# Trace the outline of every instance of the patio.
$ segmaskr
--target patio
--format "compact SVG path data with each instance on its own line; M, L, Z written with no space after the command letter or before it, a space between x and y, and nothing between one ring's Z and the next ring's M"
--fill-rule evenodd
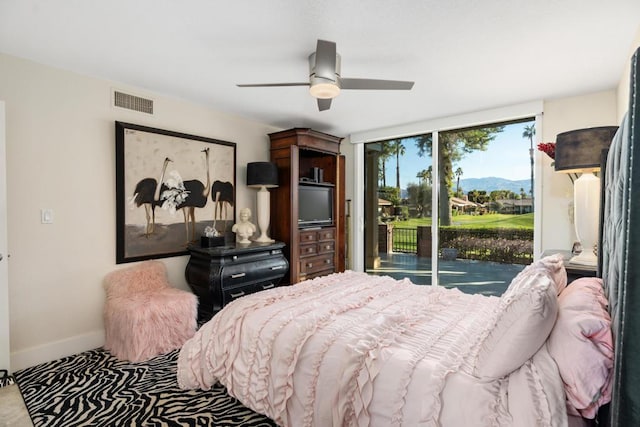
M440 259L438 263L439 269L439 285L450 288L455 287L466 293L480 293L486 295L500 296L506 290L512 279L526 266L514 264L504 264L493 262L459 259L452 261L448 261ZM379 268L366 270L369 274L387 275L398 279L408 277L413 283L421 285L430 285L432 275L431 258L419 257L415 254L405 253L380 253L381 263Z

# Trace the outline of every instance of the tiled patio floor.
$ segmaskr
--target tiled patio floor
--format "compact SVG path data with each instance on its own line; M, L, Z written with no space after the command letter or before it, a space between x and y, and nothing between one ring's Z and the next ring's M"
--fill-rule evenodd
M447 287L456 287L465 293L478 293L499 296L505 291L512 279L526 266L520 265L458 259L454 261L439 260L439 285ZM418 257L414 254L395 253L391 254L381 253L381 266L376 269L366 270L370 274L387 275L397 278L409 277L413 283L424 285L430 285L432 276L431 259Z

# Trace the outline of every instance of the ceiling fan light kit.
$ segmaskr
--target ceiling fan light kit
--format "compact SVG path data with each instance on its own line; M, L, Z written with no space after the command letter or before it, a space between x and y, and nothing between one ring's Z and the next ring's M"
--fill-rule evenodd
M317 99L319 111L329 110L331 104L331 100L339 95L342 89L361 90L410 90L415 83L411 81L381 80L377 79L340 78L341 61L341 56L336 53L336 43L318 39L316 51L309 56L309 83L275 83L253 84L238 84L237 87L270 87L293 86L309 86L309 93Z
M312 85L311 85L309 90L311 95L316 98L321 99L331 99L337 97L340 93L340 87L335 83L317 83Z

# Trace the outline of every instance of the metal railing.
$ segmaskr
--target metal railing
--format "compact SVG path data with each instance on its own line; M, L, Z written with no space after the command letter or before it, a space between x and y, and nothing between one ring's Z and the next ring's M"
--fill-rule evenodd
M393 248L393 252L406 253L417 253L417 229L413 228L409 228L393 227L392 234Z

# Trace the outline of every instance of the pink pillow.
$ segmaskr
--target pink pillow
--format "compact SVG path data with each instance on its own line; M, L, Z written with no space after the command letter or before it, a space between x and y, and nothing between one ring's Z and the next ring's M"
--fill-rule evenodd
M480 345L475 362L474 374L480 377L497 378L503 377L521 366L537 352L547 339L556 319L558 309L557 305L556 286L550 275L543 268L527 268L517 275L501 298L495 313L495 321L488 324L483 335L480 340Z
M540 259L527 266L523 271L523 273L531 269L536 269L544 271L550 276L554 283L556 290L556 294L559 295L564 290L567 285L567 276L564 264L564 256L561 254L555 254Z
M610 401L611 395L610 389L614 354L611 321L607 308L608 303L603 290L602 280L597 278L581 278L571 283L558 297L559 313L555 326L548 339L548 349L557 364L565 386L569 413L577 413L586 418L595 418L598 407Z

